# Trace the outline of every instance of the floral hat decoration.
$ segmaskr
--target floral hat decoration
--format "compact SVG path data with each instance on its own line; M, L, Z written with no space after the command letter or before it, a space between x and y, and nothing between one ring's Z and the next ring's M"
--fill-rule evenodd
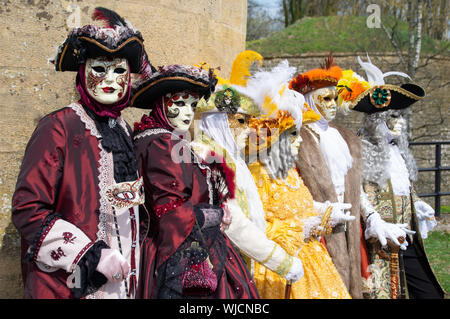
M384 78L391 75L396 75L411 79L408 75L402 72L394 71L383 73L379 68L372 64L370 59L367 55L368 62L363 62L359 56L358 61L361 67L366 73L367 77L367 81L351 70L344 70L342 78L337 85L339 96L339 100L344 108L348 108L357 111L367 113L373 113L385 111L389 109L402 109L407 107L420 100L425 96L425 92L423 88L413 83L406 83L399 86L385 83Z
M251 50L247 50L238 54L233 63L230 78L228 79L217 76L218 82L215 91L208 100L203 99L199 101L196 110L198 114L206 112L224 112L233 114L240 113L256 116L260 114L260 109L251 96L252 96L247 87L247 82L250 76L251 76L250 69L255 63L261 66L263 58L259 53Z

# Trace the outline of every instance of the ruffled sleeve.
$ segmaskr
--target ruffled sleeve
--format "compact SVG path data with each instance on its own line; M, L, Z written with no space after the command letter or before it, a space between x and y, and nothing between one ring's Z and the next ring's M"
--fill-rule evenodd
M62 124L54 112L41 120L31 137L26 149L13 197L12 214L12 220L22 237L28 244L27 260L36 261L42 270L58 268L63 269L67 272L72 272L76 265L86 252L94 243L81 229L63 219L55 210L57 199L59 195L59 187L61 183L66 152L66 133Z

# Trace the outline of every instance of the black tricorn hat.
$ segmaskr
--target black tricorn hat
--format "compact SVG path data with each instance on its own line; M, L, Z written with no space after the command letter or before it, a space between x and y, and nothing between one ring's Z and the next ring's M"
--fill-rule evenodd
M363 92L351 103L350 107L352 110L371 114L372 113L381 112L390 109L403 109L408 107L420 100L425 96L425 92L423 88L415 84L409 83L398 86L389 84L377 85L370 88Z
M204 69L200 67L175 64L162 67L148 77L135 84L130 102L131 107L146 109L151 109L153 103L157 98L169 93L174 93L184 91L189 91L197 93L206 100L207 100L214 90L218 80L213 73L213 69Z
M107 26L102 28L95 25L88 25L78 28L72 30L65 41L58 49L57 55L53 61L56 71L78 71L80 64L85 63L88 58L94 58L102 56L126 58L129 63L131 73L139 73L141 69L141 64L144 53L143 39L141 33L132 26L131 23L125 20L115 12L105 8L97 7L94 11L92 16L93 20L103 20Z

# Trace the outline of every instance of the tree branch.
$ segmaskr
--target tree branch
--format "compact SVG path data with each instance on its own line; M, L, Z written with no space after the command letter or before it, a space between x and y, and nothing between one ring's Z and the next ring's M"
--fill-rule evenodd
M391 42L391 43L396 51L399 58L401 62L405 69L407 69L407 64L399 47L393 36L395 28L397 24L397 21L392 30L392 34L391 34L383 22L381 20L381 25L386 34Z

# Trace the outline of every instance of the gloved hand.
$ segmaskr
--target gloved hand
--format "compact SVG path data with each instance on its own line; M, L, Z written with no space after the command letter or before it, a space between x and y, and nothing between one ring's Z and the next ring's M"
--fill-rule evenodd
M435 213L434 209L424 201L417 201L414 203L420 231L422 238L426 239L427 237L428 232L432 230L433 228L437 226L437 222L434 217Z
M119 282L127 278L130 270L130 266L127 260L123 257L119 251L115 249L106 248L101 250L101 255L100 260L97 266L96 270L104 275L109 281L114 282Z
M406 234L414 234L415 232L407 228L408 224L395 224L389 223L384 221L378 213L372 213L366 221L367 225L365 232L365 239L373 238L377 238L382 246L386 246L387 242L387 239L391 240L395 245L399 246L401 250L406 250L408 245L406 239ZM405 240L401 244L397 238L404 238Z
M303 277L304 273L303 267L302 263L300 259L296 257L293 257L293 263L288 273L286 274L285 279L292 282L293 283L299 280Z
M303 239L304 241L308 241L311 237L316 236L320 234L324 231L323 227L319 226L321 222L321 220L320 216L311 216L303 221Z
M339 224L342 224L348 221L352 221L355 220L355 216L352 216L350 211L345 212L343 211L351 209L352 205L349 203L332 203L331 206L333 207L332 212L330 216L331 226L334 227Z
M414 204L416 211L417 217L418 219L422 219L433 218L434 220L435 213L434 209L424 201L416 201Z
M322 215L325 213L329 206L333 206L330 218L331 226L334 227L339 224L342 224L348 221L355 220L355 216L351 216L351 213L348 211L346 214L344 211L349 209L353 206L349 203L341 203L337 202L335 203L331 203L327 201L323 203L314 201L313 204L315 209L319 211Z

